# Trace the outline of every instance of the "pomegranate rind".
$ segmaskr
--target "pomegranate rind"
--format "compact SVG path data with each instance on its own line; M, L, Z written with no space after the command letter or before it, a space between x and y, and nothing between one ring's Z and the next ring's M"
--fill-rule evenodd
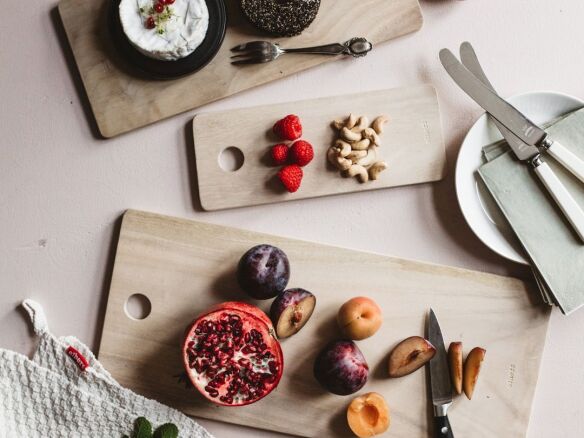
M186 373L194 387L206 398L216 404L224 406L242 406L254 403L265 397L277 387L281 379L284 365L283 354L270 319L263 311L255 306L242 302L226 302L213 306L201 314L190 323L186 330L182 345L182 353L183 363ZM195 336L194 332L199 322L205 319L212 319L217 315L226 313L238 315L244 320L249 321L249 325L258 328L260 332L265 331L264 341L268 346L268 350L274 355L276 363L280 365L276 374L274 374L275 380L273 383L268 383L265 392L250 400L243 400L239 403L225 403L215 397L211 397L203 388L197 378L201 374L189 366L189 344Z

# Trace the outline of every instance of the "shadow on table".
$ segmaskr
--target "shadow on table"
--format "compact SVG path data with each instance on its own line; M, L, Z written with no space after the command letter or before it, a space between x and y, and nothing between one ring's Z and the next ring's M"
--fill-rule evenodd
M96 330L90 347L96 356L99 357L99 347L103 331L110 286L112 278L116 252L118 242L123 218L123 212L114 222L112 228L109 245L107 251L106 262L103 277L97 312Z
M72 80L78 95L81 106L88 122L91 134L97 139L104 139L99 130L97 123L92 112L89 100L85 91L83 83L71 48L69 44L63 23L57 7L50 10L50 16L57 39L61 48L64 60L67 66Z

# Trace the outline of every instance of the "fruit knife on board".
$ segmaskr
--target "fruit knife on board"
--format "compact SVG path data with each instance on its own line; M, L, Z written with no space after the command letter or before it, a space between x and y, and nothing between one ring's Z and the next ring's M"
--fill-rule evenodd
M431 308L428 317L428 338L431 344L435 346L436 350L436 355L432 358L428 364L430 371L431 393L432 398L433 414L434 437L450 438L454 438L447 412L452 403L452 385L449 372L449 367L447 359L447 355L441 330L434 311Z

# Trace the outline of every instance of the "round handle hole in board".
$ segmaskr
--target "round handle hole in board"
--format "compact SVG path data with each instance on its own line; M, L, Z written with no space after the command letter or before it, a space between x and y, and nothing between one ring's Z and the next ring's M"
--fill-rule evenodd
M146 318L150 315L152 308L152 304L149 298L142 294L139 293L129 296L125 304L124 309L126 314L130 319L137 320L142 320Z
M242 151L238 148L234 146L229 146L221 151L218 158L219 167L223 170L227 172L234 172L238 170L243 166L244 162L244 155Z

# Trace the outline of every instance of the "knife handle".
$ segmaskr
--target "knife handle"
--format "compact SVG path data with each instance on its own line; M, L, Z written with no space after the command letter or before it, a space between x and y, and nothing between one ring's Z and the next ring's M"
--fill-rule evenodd
M577 177L580 181L584 182L584 161L581 159L560 143L554 140L548 148L547 147L547 152L553 157L564 167Z
M448 417L449 416L434 416L434 438L454 438Z
M539 158L533 161L534 170L558 205L582 241L584 242L584 213L580 207L548 165Z

